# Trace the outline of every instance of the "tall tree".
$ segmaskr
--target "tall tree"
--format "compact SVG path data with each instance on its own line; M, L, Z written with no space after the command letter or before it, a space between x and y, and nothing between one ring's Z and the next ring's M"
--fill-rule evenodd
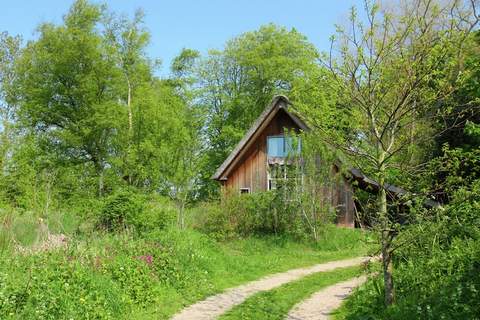
M146 46L148 45L150 36L143 25L144 13L140 10L136 10L134 17L130 20L124 16L118 16L112 13L106 18L105 38L112 50L112 53L117 65L123 76L124 81L119 83L120 91L122 100L126 106L128 118L128 128L126 133L125 141L126 145L124 159L124 174L130 184L133 184L132 169L135 165L134 160L135 156L134 143L134 138L140 137L134 133L134 113L135 99L142 86L150 86L152 79L153 64L147 56L145 50ZM142 125L137 123L137 127Z
M73 4L62 25L42 24L39 28L38 40L30 41L22 52L16 67L17 78L14 85L18 96L18 113L19 123L25 128L35 133L41 143L57 155L58 161L91 165L98 178L98 193L102 194L104 187L104 171L109 166L108 162L115 140L119 119L124 112L118 102L118 94L115 82L120 75L113 59L97 29L102 13L101 8L84 0L78 0Z
M377 196L376 214L377 226L380 235L385 291L385 302L388 306L394 302L394 290L392 270L393 239L398 229L395 218L389 212L387 205L387 180L392 172L412 173L420 162L415 158L417 146L432 139L431 125L434 120L450 110L438 109L438 104L455 91L455 83L462 74L458 72L464 50L464 41L478 21L473 2L454 1L440 2L429 0L417 0L409 2L401 2L383 6L376 2L365 1L365 19L358 18L356 10L352 9L349 27L339 28L332 42L332 51L322 60L330 73L321 84L336 92L336 100L318 108L304 105L303 112L309 114L311 125L327 143L343 151L349 161L375 177L380 186ZM338 118L339 122L325 122L325 117L329 119ZM343 125L349 122L349 127ZM322 115L319 110L327 114Z
M0 33L0 122L0 170L4 170L4 166L12 138L11 125L13 120L13 116L15 111L14 106L14 97L8 95L8 91L11 91L15 76L14 68L15 62L18 57L20 51L21 41L20 37L13 37L4 32Z

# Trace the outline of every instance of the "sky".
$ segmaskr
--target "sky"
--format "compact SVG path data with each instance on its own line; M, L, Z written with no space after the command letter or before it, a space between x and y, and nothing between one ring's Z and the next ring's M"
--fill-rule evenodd
M151 34L151 42L147 50L149 57L162 59L162 66L158 73L164 76L168 74L171 60L184 48L193 48L205 54L210 48L221 49L226 41L244 32L254 30L265 24L272 23L290 28L294 27L303 34L320 50L328 50L330 37L335 31L334 24L344 24L348 17L348 10L353 5L361 8L362 0L167 0L111 0L109 1L92 1L98 3L106 3L110 10L132 16L137 8L142 8L146 15L145 20L146 26ZM20 35L27 40L35 38L35 28L42 22L61 23L63 15L67 12L73 0L0 0L0 31L6 31L12 35Z

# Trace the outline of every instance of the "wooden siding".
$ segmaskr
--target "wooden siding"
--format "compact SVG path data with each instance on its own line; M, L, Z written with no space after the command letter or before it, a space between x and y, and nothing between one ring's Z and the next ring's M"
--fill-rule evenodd
M263 191L267 190L267 136L282 135L287 131L293 130L297 132L299 129L287 114L281 109L268 125L258 137L236 167L231 171L224 184L227 189L239 190L242 188L249 188L251 192Z

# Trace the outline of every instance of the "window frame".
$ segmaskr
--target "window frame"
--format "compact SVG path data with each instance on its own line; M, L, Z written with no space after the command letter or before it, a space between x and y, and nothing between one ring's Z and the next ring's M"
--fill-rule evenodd
M242 194L250 194L251 192L250 188L248 187L242 187L241 189L240 187L239 193Z

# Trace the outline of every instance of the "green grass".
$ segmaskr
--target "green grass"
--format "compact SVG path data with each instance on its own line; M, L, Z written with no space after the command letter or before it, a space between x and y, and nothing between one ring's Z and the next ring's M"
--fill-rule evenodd
M65 228L63 221L49 219L48 223L57 227L56 232L66 232L70 239L69 248L46 253L24 256L12 253L10 248L0 252L0 319L22 319L33 318L44 319L67 318L132 319L167 319L186 306L225 289L273 273L329 261L365 255L370 247L365 242L370 235L362 231L337 228L332 226L325 229L318 243L300 242L284 237L264 236L218 242L199 232L191 230L160 230L140 236L125 234L106 233L80 234L70 233L71 227ZM15 226L20 226L22 218L16 217L10 223L2 224L1 233L10 239L29 238ZM140 258L151 256L154 263L148 264Z
M263 319L267 320L284 319L294 305L307 298L317 291L323 288L341 281L347 280L356 276L361 272L360 267L355 267L343 268L328 272L317 273L294 282L286 284L276 289L256 294L249 298L242 304L234 308L220 318L223 320L232 320L239 319L246 320Z
M332 228L324 235L333 240L315 244L297 242L287 238L275 237L263 237L232 240L227 242L215 242L198 233L189 231L166 235L163 239L175 239L176 252L188 269L187 273L193 277L186 287L180 289L164 288L158 302L153 309L147 311L141 318L148 318L148 314L161 315L161 318L167 318L187 305L222 291L227 288L257 279L268 274L285 271L294 268L330 261L359 256L365 254L369 247L362 241L366 235L360 231ZM337 232L344 236L333 235Z

